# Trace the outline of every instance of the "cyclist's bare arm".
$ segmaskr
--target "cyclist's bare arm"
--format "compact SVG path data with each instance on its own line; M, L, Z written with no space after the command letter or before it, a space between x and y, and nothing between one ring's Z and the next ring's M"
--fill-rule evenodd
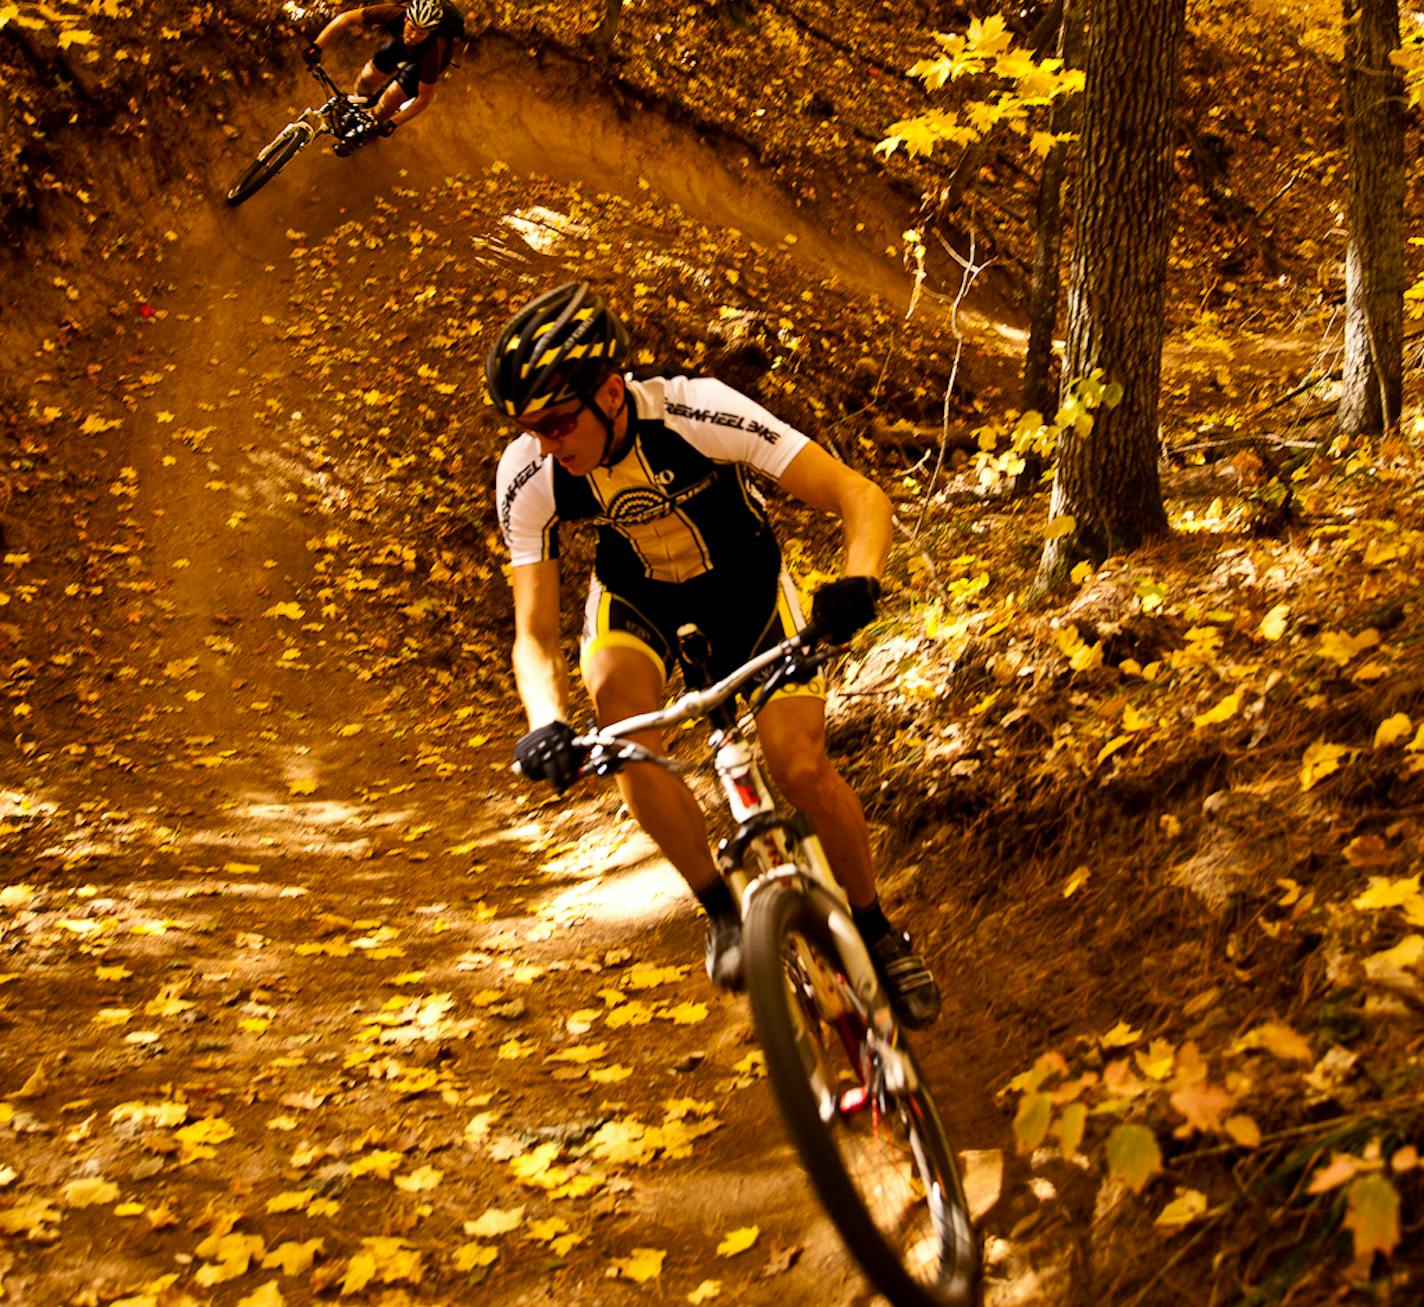
M401 103L399 109L389 117L389 121L396 127L402 126L430 106L435 97L436 84L420 82L416 96Z
M363 16L363 10L353 9L339 14L328 23L317 36L314 43L319 49L326 50L333 40L339 37L349 29L366 25Z
M844 535L844 574L880 578L893 538L892 505L887 495L875 484L834 458L818 445L808 444L796 455L778 480L781 488L810 506L835 514L842 520Z
M560 648L559 631L559 576L557 560L549 559L511 568L516 628L513 649L513 665L517 689L532 729L556 720L568 720L568 669Z

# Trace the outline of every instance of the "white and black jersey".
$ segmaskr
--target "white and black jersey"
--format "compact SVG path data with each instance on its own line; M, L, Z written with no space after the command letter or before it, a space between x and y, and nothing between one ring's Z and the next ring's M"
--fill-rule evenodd
M515 567L558 556L557 527L564 522L591 522L598 531L595 574L605 589L630 596L650 585L681 584L709 573L777 572L780 554L767 523L764 501L752 481L753 472L777 480L809 440L747 397L715 379L678 376L627 381L630 442L616 464L576 477L540 453L537 437L524 433L510 444L498 464L497 501L500 525Z

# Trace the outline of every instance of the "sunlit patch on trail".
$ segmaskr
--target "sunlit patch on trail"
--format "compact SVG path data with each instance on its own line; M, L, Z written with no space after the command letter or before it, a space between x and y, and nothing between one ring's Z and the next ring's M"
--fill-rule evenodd
M586 881L561 893L539 908L540 915L564 921L581 920L638 924L662 917L686 902L687 895L675 873L659 859L633 869L605 874L594 880Z
M588 227L571 220L568 216L543 206L534 206L504 217L502 221L513 229L535 251L542 254L554 254L569 244L569 237L585 241L589 235Z

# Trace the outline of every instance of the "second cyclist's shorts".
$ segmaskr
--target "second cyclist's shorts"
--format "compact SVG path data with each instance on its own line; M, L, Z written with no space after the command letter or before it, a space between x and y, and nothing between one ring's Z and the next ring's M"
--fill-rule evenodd
M586 679L590 657L602 648L619 647L638 649L653 660L665 681L679 664L677 631L686 624L696 625L706 636L712 648L710 670L715 682L755 656L792 635L805 624L796 588L784 570L774 577L732 589L715 578L707 577L664 587L640 587L634 600L609 592L594 578L585 607L580 664ZM809 684L788 685L773 696L797 695L825 698L824 680L818 677Z

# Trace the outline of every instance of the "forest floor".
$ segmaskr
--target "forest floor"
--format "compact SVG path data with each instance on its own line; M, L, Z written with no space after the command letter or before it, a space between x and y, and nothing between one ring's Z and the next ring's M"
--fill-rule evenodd
M270 1304L344 1298L385 1303L706 1301L850 1304L874 1302L813 1200L774 1118L745 1006L704 981L700 926L674 876L600 787L558 801L515 781L507 762L521 725L508 674L509 620L488 485L503 432L484 404L478 365L489 326L513 298L589 268L616 285L648 358L745 371L765 401L877 469L903 524L883 618L841 668L832 707L836 749L868 803L889 906L915 928L947 990L946 1014L918 1043L965 1158L987 1245L989 1303L1099 1303L1412 1301L1419 1293L1420 861L1424 742L1417 562L1424 540L1419 435L1312 446L1318 427L1266 407L1309 372L1318 335L1284 319L1230 334L1201 312L1169 342L1165 421L1180 452L1166 478L1173 537L1083 577L1074 595L1028 604L1046 500L991 497L988 466L923 456L956 343L939 305L907 321L897 191L861 185L833 213L806 206L761 164L501 42L487 43L453 95L410 131L344 161L311 151L241 210L220 204L229 175L283 117L291 92L262 89L192 142L169 192L154 192L121 157L91 179L99 209L127 190L152 210L117 240L113 214L53 213L0 342L11 488L0 589L0 680L11 725L0 755L0 1287L14 1303ZM965 312L964 425L998 421L1018 363L997 291ZM803 582L835 565L815 525L782 514ZM1299 451L1290 511L1260 530L1273 465ZM898 419L922 430L902 453L884 435Z

